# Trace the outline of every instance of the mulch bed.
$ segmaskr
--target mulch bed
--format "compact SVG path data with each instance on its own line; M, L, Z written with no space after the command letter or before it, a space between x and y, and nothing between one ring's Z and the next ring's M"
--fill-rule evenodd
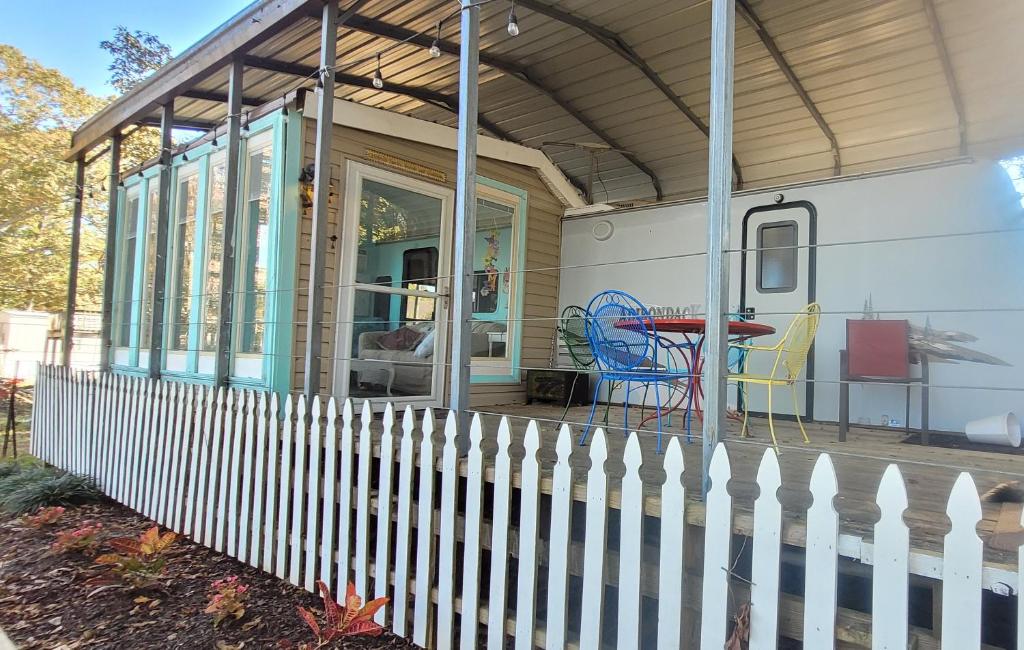
M180 537L170 549L163 588L133 591L123 588L98 590L84 583L97 570L91 558L77 553L54 555L50 548L56 530L79 528L86 521L101 522L105 537L124 536L137 537L153 523L115 503L69 509L57 524L40 529L28 528L16 520L0 523L0 626L20 648L177 648L186 649L210 648L220 650L279 647L281 639L297 644L313 640L311 631L296 613L299 604L322 615L322 601L316 596L263 572ZM210 582L234 574L251 587L243 619L229 620L214 629L211 615L205 613ZM415 648L410 642L386 633L378 637L353 637L327 648L394 649Z

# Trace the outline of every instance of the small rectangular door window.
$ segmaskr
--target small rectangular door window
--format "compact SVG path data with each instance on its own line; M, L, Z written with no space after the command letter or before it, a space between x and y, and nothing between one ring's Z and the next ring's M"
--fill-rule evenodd
M794 220L783 222L766 223L759 226L757 232L757 288L760 293L784 293L794 291L797 286L797 253L798 235L797 224Z

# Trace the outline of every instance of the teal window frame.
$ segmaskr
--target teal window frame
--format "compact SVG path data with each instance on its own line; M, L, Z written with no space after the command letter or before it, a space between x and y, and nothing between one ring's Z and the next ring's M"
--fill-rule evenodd
M518 384L522 381L520 368L521 364L523 332L523 315L525 292L525 276L522 272L525 267L527 240L529 202L527 191L506 183L478 175L477 180L478 185L491 188L513 196L517 199L517 222L513 230L516 243L516 253L510 273L516 277L515 288L516 294L510 298L514 303L514 310L510 309L506 322L510 323L506 346L511 346L511 354L507 356L509 363L508 373L475 373L471 371L470 384ZM476 360L484 361L488 357L472 357L471 364Z
M244 206L249 140L271 132L271 172L264 344L261 378L234 374L237 336L232 337L230 385L286 392L290 386L295 278L294 258L297 254L299 213L298 180L302 157L302 130L299 116L293 110L287 115L279 111L252 121L244 131L239 161L238 206ZM175 258L179 173L184 166L198 165L198 179L195 232L196 248L192 265L188 338L182 370L168 370L168 354L179 353L170 349L171 335L173 272L168 272L163 286L167 299L162 317L164 325L163 356L158 361L162 376L190 383L213 384L213 372L200 372L200 354L216 354L201 351L205 312L203 298L205 283L203 272L209 253L207 230L210 226L209 198L211 157L224 150L223 139L216 149L210 141L172 158L168 243L164 253L169 261ZM131 321L127 363L112 364L113 371L125 374L145 374L148 369L139 366L142 306L148 214L148 187L160 173L159 165L155 165L126 180L118 193L119 211L124 214L129 188L138 187L140 199L136 224L137 232L133 290L130 305ZM118 218L118 263L123 249L125 220ZM115 303L126 300L120 280L115 287ZM240 218L233 236L236 250L242 240Z

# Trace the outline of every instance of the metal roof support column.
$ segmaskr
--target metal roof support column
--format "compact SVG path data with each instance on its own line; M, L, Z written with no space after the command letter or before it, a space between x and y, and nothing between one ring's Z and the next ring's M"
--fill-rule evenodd
M710 487L709 472L712 455L719 440L723 439L726 430L727 380L727 339L729 288L729 266L727 256L730 222L733 101L735 7L733 0L712 0L711 41L710 137L707 248L706 337L704 345L704 379L703 462L702 491L705 497Z
M115 263L117 247L118 207L121 153L123 138L122 132L118 129L112 135L110 147L110 169L108 181L108 216L107 223L103 283L101 335L101 350L100 369L104 371L109 370L111 364L112 322L115 274Z
M76 160L71 239L71 243L64 328L63 336L62 361L64 367L70 367L74 330L74 315L76 307L81 230L84 198L85 168L85 161L83 156Z
M225 187L220 276L220 300L215 377L218 386L226 386L231 373L232 324L234 300L235 234L239 202L238 197L239 190L241 119L244 64L240 55L233 59L229 72L229 92L227 100L228 119L227 126L227 143L225 163Z
M472 293L476 230L476 194L479 50L479 8L469 0L461 0L461 48L460 55L458 133L453 285L451 291L453 333L450 408L455 411L459 422L457 443L461 453L468 452L471 360Z
M322 337L324 314L324 285L330 185L335 77L334 67L337 60L337 25L338 11L336 2L332 0L323 5L321 29L320 60L320 83L317 88L318 96L317 134L315 145L315 162L311 252L308 282L307 329L305 353L304 394L310 399L320 392Z
M153 284L153 307L151 323L150 349L148 375L155 380L160 377L163 363L167 257L168 248L170 209L171 205L172 133L174 126L174 101L172 97L162 108L161 121L160 175Z

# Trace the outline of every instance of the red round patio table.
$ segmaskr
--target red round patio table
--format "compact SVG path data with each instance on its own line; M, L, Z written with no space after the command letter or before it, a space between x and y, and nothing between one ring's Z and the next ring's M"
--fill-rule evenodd
M706 323L705 319L681 317L651 317L655 329L658 334L669 333L683 334L689 345L679 348L689 350L689 366L691 377L691 389L693 393L693 409L703 419L701 404L703 395L701 375L704 361L702 352ZM774 334L777 330L769 325L752 321L736 320L728 320L728 332L731 342L737 342L760 336ZM678 401L662 412L662 416L680 407L690 391L686 391ZM631 319L615 326L627 329L635 329L637 320ZM642 419L641 427L648 421L657 417L657 413Z

